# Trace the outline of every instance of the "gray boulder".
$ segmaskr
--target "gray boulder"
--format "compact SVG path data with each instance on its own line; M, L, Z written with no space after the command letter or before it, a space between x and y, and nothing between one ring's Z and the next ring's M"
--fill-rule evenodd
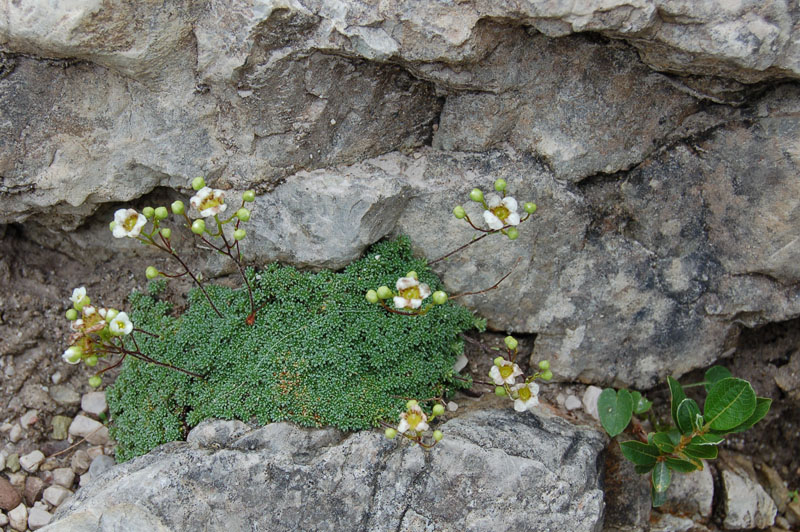
M385 439L379 432L342 433L332 429L310 430L282 422L251 430L239 422L208 421L195 428L186 442L165 445L149 454L119 466L77 492L74 497L59 508L51 525L42 530L87 531L116 530L125 515L127 530L364 530L424 530L432 528L445 531L546 530L600 531L604 506L597 460L605 441L597 431L573 426L559 419L504 410L474 412L444 423L445 439L429 453L417 446Z

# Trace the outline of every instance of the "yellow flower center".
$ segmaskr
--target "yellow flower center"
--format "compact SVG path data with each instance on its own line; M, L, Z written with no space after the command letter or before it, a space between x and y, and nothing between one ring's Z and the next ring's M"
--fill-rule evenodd
M129 232L133 230L138 221L138 214L134 214L126 218L123 223L123 228L124 226L125 230Z
M222 203L213 195L209 195L200 205L199 210L202 211L219 206Z
M511 365L506 365L499 367L499 370L500 374L505 381L507 379L512 375L513 371L513 366Z
M528 386L523 387L518 390L519 397L522 401L527 402L531 397L531 392Z
M416 430L416 428L422 421L422 417L420 414L412 412L407 414L406 420L410 427L412 429Z
M502 204L498 206L491 209L491 212L498 218L503 222L510 214L510 210Z
M413 286L400 291L400 296L408 300L415 299L422 299L420 294L419 286Z

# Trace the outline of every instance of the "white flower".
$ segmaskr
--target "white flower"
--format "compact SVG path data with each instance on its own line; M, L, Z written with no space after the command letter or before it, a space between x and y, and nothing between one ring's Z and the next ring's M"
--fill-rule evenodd
M79 331L84 325L84 320L82 319L76 319L70 323L70 328L74 331Z
M82 300L86 295L86 287L80 287L74 289L70 298L70 301L75 304Z
M199 211L201 217L211 217L225 211L227 206L224 202L224 191L217 189L212 189L209 187L203 187L189 200L192 207Z
M111 333L116 336L126 335L130 334L133 329L133 325L126 312L121 312L109 323L109 328Z
M96 309L94 306L88 305L84 307L83 306L82 312L84 317L89 317L96 313Z
M393 297L394 306L398 309L406 308L417 309L421 306L423 300L431 295L431 291L428 285L420 282L412 277L400 277L395 284L399 295Z
M527 410L531 410L539 404L538 396L539 390L538 384L531 382L526 384L522 383L514 386L511 388L512 392L517 397L514 403L514 409L518 412L523 412Z
M67 363L71 364L75 364L79 363L81 359L82 351L80 347L74 346L70 346L62 355L62 360Z
M489 227L494 230L499 230L508 225L515 226L520 224L521 220L520 216L517 212L518 205L516 200L510 196L503 198L496 194L489 194L486 198L486 202L489 210L484 211L483 215L486 222Z
M499 366L497 365L492 366L489 375L497 386L501 386L505 384L514 385L517 376L523 375L523 374L518 365L504 359Z
M428 430L427 416L417 404L406 411L400 414L401 421L400 422L397 429L399 433L404 433L410 430L421 432Z
M133 209L118 209L115 213L112 225L112 233L115 238L119 238L130 237L134 238L138 236L146 222L146 217Z

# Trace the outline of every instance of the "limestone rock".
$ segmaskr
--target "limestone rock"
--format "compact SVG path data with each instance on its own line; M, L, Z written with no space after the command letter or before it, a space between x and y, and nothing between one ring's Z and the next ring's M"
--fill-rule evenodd
M19 462L22 469L29 473L37 472L40 464L44 461L45 457L43 453L38 450L36 450L20 457Z
M27 528L28 514L28 510L24 504L20 504L15 508L8 512L9 524L11 528L20 532L24 532Z
M658 509L663 512L668 512L679 515L695 516L701 519L711 517L714 489L714 481L709 467L706 462L703 470L684 474L673 473L669 489L667 493L667 501Z
M60 507L49 530L80 530L87 527L110 531L107 519L126 511L127 515L148 513L150 530L257 527L278 530L396 530L399 526L424 523L442 530L475 530L526 529L532 521L544 529L601 530L603 505L596 460L605 443L596 431L574 427L557 418L549 419L506 411L473 412L444 423L445 439L428 454L418 447L390 441L377 432L364 432L348 435L331 429L311 430L284 423L268 425L212 447L201 447L204 438L191 438L194 443L173 443L123 465L79 490L71 500ZM207 422L195 429L211 433L207 428ZM263 512L265 505L274 511Z
M725 518L723 522L724 528L732 530L741 529L765 528L773 525L777 513L777 509L772 499L757 482L740 470L734 471L724 469L721 473L724 495Z
M91 392L84 394L81 398L81 409L85 412L95 417L98 417L106 412L108 408L105 395L105 392Z

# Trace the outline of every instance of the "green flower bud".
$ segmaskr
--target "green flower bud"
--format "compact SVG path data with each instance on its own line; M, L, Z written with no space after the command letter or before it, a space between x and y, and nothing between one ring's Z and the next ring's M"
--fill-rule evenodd
M510 240L514 240L518 238L519 234L517 228L512 226L507 229L506 232L507 235Z
M548 381L552 379L553 378L553 374L551 370L547 369L549 370L544 371L541 376L542 379Z
M147 219L151 219L155 216L155 211L152 207L148 206L142 209L142 213Z
M102 383L102 378L98 375L96 375L89 378L89 385L95 388L99 387Z
M193 189L193 190L198 191L206 186L206 184L203 177L197 177L192 180L191 185Z
M95 355L93 355L86 358L85 362L88 367L93 367L97 365L98 363L98 357Z
M169 214L169 212L166 207L161 206L157 208L156 207L154 214L155 214L155 218L159 220L162 220L167 218Z
M366 300L370 303L376 303L380 300L379 299L377 292L374 290L369 290L366 294Z
M389 439L393 439L397 436L397 432L396 429L392 428L387 428L384 433L386 438Z
M117 309L116 309L111 308L107 309L106 314L105 321L109 323L120 313Z
M406 406L407 410L410 410L418 406L418 402L416 400L412 399L412 400L407 401Z
M549 370L550 368L550 362L546 360L543 360L538 363L538 365L539 369L544 370Z
M476 188L470 192L470 198L472 201L479 202L483 202L484 197L482 192L480 189Z
M77 319L78 315L77 311L73 308L72 308L66 311L66 317L69 321L73 321Z
M416 271L409 271L406 275L406 277L409 277L415 279L415 280L418 279L418 275Z
M438 305L441 305L447 302L448 296L444 291L437 291L432 294L433 302Z
M74 308L78 311L81 311L83 308L91 303L91 299L87 296L85 296L73 304Z
M147 279L151 280L156 278L158 276L159 272L154 266L147 266L145 274Z
M493 361L494 365L500 367L503 363L505 361L504 357L500 356L497 356Z
M505 190L507 185L506 181L503 179L497 179L494 184L494 187L496 191L501 192Z
M250 217L250 211L245 208L241 208L237 211L236 215L237 217L240 221L245 222L249 221Z
M433 432L433 439L438 442L442 440L443 438L443 433L439 430L437 430Z
M179 200L175 200L171 205L171 209L174 214L179 215L183 215L185 212L185 206L183 202Z
M498 387L495 387L495 395L500 396L505 396L508 394L507 393L504 387L500 386L496 386Z
M240 241L245 238L246 234L245 230L240 228L234 231L234 239L238 241Z
M504 341L506 346L511 350L515 350L518 346L518 341L512 336L510 335L505 337Z
M440 404L435 404L432 409L432 413L437 416L443 415L445 412L445 408L444 406Z
M530 202L526 202L523 207L526 212L530 214L531 214L535 213L537 209L537 205L534 203Z
M391 297L392 297L392 292L386 285L379 287L377 291L377 296L381 299L387 299Z
M113 231L117 224L116 225L116 221L111 221L109 225L109 230L113 232Z
M192 221L191 230L192 232L199 235L203 233L204 232L206 227L205 224L204 220L200 219L199 219Z
M453 213L454 215L457 219L461 219L465 218L466 214L465 210L462 206L458 205L453 209Z
M248 190L243 193L243 201L246 202L253 202L255 199L255 191L253 190Z
M160 231L161 235L166 239L172 238L171 237L171 229L167 228L161 228Z

